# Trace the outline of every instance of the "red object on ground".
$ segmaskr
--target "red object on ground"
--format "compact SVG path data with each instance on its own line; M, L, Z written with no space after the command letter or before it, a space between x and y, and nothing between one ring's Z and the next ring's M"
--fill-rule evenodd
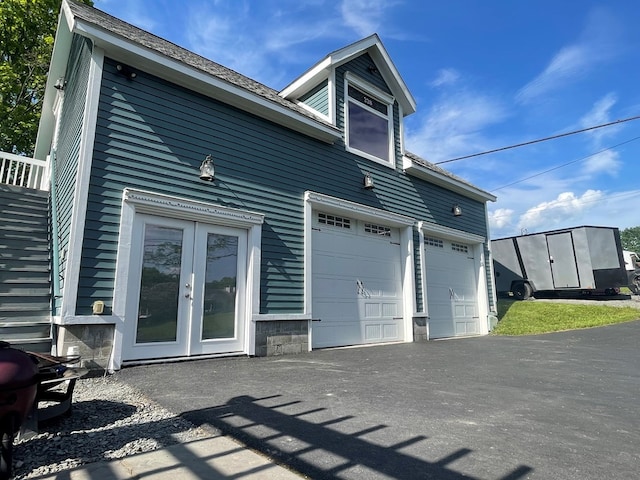
M0 425L6 427L10 421L13 425L13 433L17 432L21 423L30 410L36 397L38 380L38 367L32 356L21 350L13 348L6 342L0 342Z
M9 343L0 341L0 480L5 480L11 478L12 464L12 453L14 436L19 430L22 423L32 409L37 395L38 385L38 368L36 360L26 352L11 347Z

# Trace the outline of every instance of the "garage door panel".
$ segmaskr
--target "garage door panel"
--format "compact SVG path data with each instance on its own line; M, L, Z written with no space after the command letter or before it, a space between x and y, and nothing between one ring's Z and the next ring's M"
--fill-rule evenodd
M442 239L433 242L425 248L427 294L427 301L429 316L429 330L431 338L441 338L466 335L480 334L479 325L477 295L477 276L474 259L470 255L468 247Z
M401 340L403 334L402 321L397 318L402 316L402 288L399 244L391 242L389 238L383 238L364 233L356 221L352 220L349 232L321 228L313 231L312 244L313 253L312 266L312 302L313 316L323 321L313 323L312 348L352 345L385 341Z
M398 305L396 302L392 303L386 302L364 302L364 317L368 319L379 318L391 317L395 317L399 315L398 309Z
M312 341L315 348L338 346L356 345L362 342L361 326L359 322L337 322L329 327L320 328L319 324L314 325L312 333ZM337 338L340 341L337 343Z
M314 301L314 305L315 317L323 322L323 325L319 325L316 327L320 328L330 323L335 323L351 321L359 316L359 307L350 299L339 300L341 299L325 298L327 299Z
M315 277L313 282L314 298L321 301L324 299L334 299L338 300L341 299L349 300L353 298L353 295L357 288L356 279L329 277L331 276L325 276L319 278Z

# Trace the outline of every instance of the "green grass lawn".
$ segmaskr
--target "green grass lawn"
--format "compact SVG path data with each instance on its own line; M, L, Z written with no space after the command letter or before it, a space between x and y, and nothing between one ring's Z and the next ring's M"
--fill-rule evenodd
M498 315L499 321L492 333L498 335L528 335L595 327L636 320L640 319L640 309L631 307L617 307L602 305L593 305L545 302L541 301L521 301L500 298L498 302Z

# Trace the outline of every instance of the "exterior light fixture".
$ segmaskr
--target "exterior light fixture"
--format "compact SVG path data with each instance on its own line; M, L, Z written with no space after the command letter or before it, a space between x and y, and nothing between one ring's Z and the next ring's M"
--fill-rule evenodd
M199 178L202 180L212 182L215 176L214 163L211 155L207 155L203 161L200 167L200 173Z
M57 79L54 84L54 88L61 91L66 87L67 81L63 78L65 77L61 77Z
M116 67L117 71L121 74L127 78L132 80L133 79L137 77L137 73L133 71L130 67L126 66L127 65L118 64Z
M370 173L367 172L364 177L363 181L363 185L365 189L370 190L374 188L374 182L372 177Z
M456 204L452 207L452 211L453 215L457 217L462 215L462 208L457 204Z

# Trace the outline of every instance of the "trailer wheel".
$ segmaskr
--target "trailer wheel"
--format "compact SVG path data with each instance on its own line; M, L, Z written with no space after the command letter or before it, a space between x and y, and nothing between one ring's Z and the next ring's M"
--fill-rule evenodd
M640 295L640 276L635 276L632 283L629 287L633 294Z
M530 298L532 294L532 290L531 286L527 283L519 283L513 286L513 291L514 297L518 300L526 300Z

